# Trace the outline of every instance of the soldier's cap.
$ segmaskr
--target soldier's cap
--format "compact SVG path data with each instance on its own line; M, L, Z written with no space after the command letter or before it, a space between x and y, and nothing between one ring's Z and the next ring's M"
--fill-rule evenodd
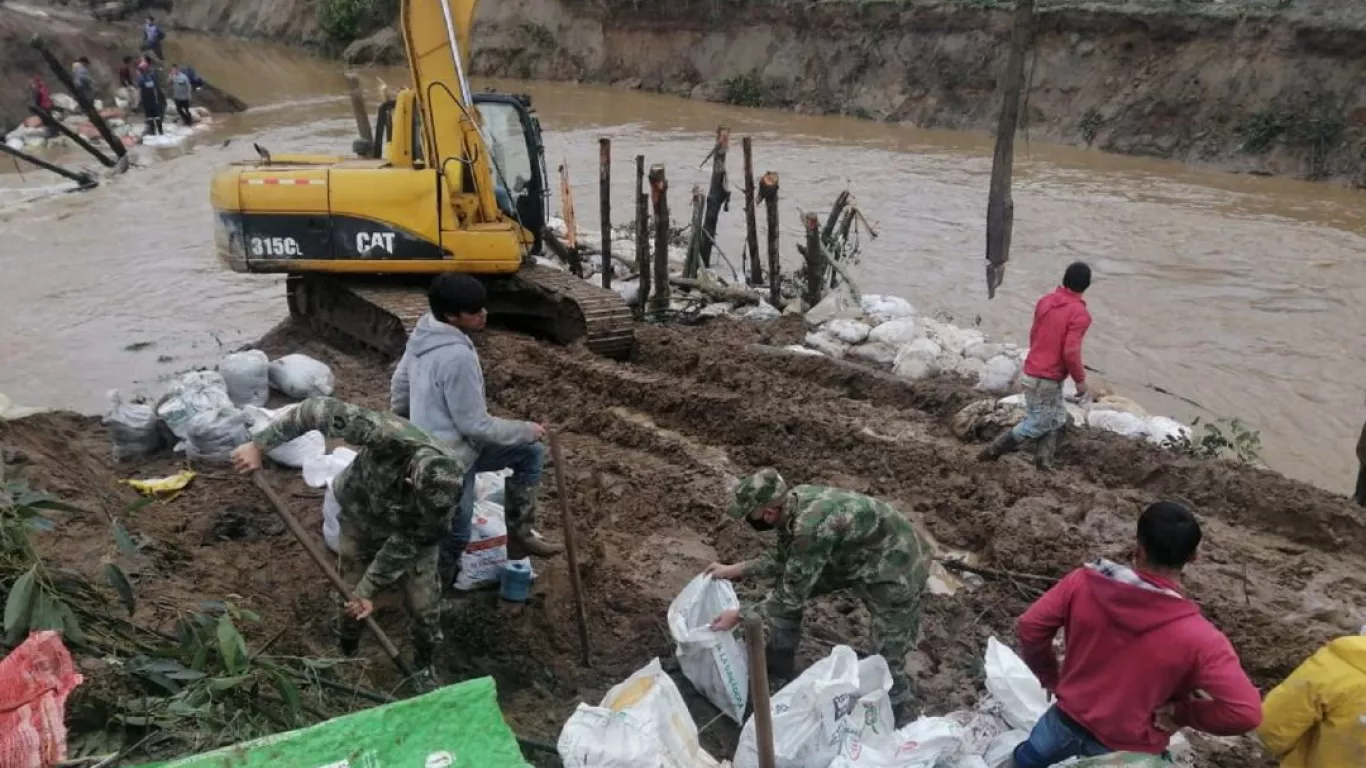
M767 506L773 501L786 493L787 485L781 475L774 468L765 468L742 480L736 489L734 499L727 511L728 516L737 520L744 519L758 510Z

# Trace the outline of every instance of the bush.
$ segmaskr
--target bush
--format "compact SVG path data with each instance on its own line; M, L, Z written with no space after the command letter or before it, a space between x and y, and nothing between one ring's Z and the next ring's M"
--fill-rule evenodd
M1195 458L1210 459L1228 456L1241 463L1258 463L1260 459L1261 441L1260 432L1249 428L1237 418L1201 424L1199 417L1192 421L1192 435L1168 441L1163 446L1179 451Z
M339 49L382 28L395 22L398 14L398 3L394 0L318 0L318 24L328 45Z

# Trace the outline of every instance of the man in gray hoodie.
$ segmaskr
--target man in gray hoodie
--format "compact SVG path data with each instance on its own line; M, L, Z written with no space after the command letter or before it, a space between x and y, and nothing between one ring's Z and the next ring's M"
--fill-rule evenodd
M480 452L466 479L459 511L443 551L446 573L455 568L470 538L476 473L513 469L505 485L504 500L508 538L508 558L513 561L530 555L547 558L563 551L532 532L544 455L545 428L538 423L497 418L488 414L480 359L466 332L483 330L487 319L487 291L481 282L468 274L448 273L437 276L428 289L430 312L419 319L391 381L391 408L443 441L469 440Z

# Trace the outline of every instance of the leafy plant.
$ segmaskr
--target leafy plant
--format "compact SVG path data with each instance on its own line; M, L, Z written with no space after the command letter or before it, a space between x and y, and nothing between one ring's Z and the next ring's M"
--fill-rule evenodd
M1287 130L1287 120L1278 112L1267 110L1254 115L1234 130L1243 138L1242 151L1251 154L1260 154L1269 150L1275 141Z
M723 81L723 102L737 106L758 107L768 106L771 102L768 88L756 72L732 76Z
M1219 420L1202 424L1197 416L1191 423L1192 433L1165 440L1162 446L1196 458L1209 459L1224 457L1232 458L1241 463L1256 463L1260 461L1261 441L1260 431L1251 429L1237 418Z
M317 10L319 27L328 43L335 48L341 48L393 22L397 18L398 6L394 0L319 0Z
M1097 137L1099 129L1103 123L1103 119L1099 111L1093 107L1085 112L1077 128L1085 142L1087 147L1091 147Z

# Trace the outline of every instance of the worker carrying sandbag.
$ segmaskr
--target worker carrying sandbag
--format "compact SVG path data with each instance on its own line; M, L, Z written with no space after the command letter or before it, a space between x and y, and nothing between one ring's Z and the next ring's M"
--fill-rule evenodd
M1101 559L1070 572L1027 610L1015 625L1021 656L1045 688L1056 695L1056 702L1035 724L1028 739L1014 749L1012 768L1047 768L1072 757L1089 757L1122 751L1161 755L1167 750L1172 733L1186 726L1220 736L1240 735L1256 728L1261 720L1260 695L1247 676L1230 641L1202 615L1199 606L1181 592L1182 568L1194 560L1202 535L1198 521L1187 508L1174 502L1160 502L1150 505L1139 517L1132 567ZM1063 629L1067 652L1060 668L1054 649L1054 638Z
M809 598L840 589L852 590L869 610L873 651L885 658L894 680L889 695L898 726L910 720L913 692L905 667L905 658L916 642L921 618L921 599L931 566L931 548L899 510L873 497L828 486L800 485L790 488L776 470L768 467L741 482L727 514L733 519L744 520L756 531L778 530L778 544L759 558L731 565L713 564L705 571L714 578L736 580L742 577L773 577L777 583L764 601L746 612L766 619L770 631L767 658L771 678L784 682L795 678L795 655L800 639L804 605ZM724 611L711 625L712 630L726 631L741 623L740 609Z
M1337 639L1320 649L1266 696L1263 708L1263 721L1257 735L1269 751L1279 759L1281 768L1335 768L1339 766L1361 765L1366 754L1366 627L1362 627L1358 634Z
M444 441L469 441L479 452L466 480L465 491L452 531L442 546L442 580L448 586L463 553L471 539L475 473L513 470L506 482L504 507L507 530L507 559L516 561L528 556L547 557L559 554L564 548L545 540L533 531L537 509L537 499L545 453L542 443L547 430L539 423L498 418L488 414L481 361L469 335L483 330L487 321L487 289L479 280L467 274L447 273L435 277L428 290L430 312L419 318L391 380L391 409Z
M1042 470L1050 470L1060 433L1068 421L1062 385L1069 376L1074 380L1078 396L1087 394L1086 373L1082 358L1083 341L1092 319L1083 296L1091 281L1091 269L1086 263L1078 261L1067 266L1061 286L1037 301L1030 336L1030 346L1023 367L1021 382L1025 394L1026 419L1002 433L978 455L980 460L991 461L1015 450L1026 440L1035 440L1035 465Z
M317 397L303 401L233 452L234 465L245 474L261 468L263 454L316 429L329 438L345 440L360 451L356 458L333 479L332 489L340 508L340 567L342 579L356 586L340 617L341 649L347 656L357 653L362 628L361 621L373 613L373 595L403 579L407 605L413 625L415 684L422 691L439 686L433 665L434 655L443 640L440 619L440 586L437 579L438 545L447 533L460 496L462 481L475 458L475 450L465 441L442 441L398 416L357 406L333 398Z

